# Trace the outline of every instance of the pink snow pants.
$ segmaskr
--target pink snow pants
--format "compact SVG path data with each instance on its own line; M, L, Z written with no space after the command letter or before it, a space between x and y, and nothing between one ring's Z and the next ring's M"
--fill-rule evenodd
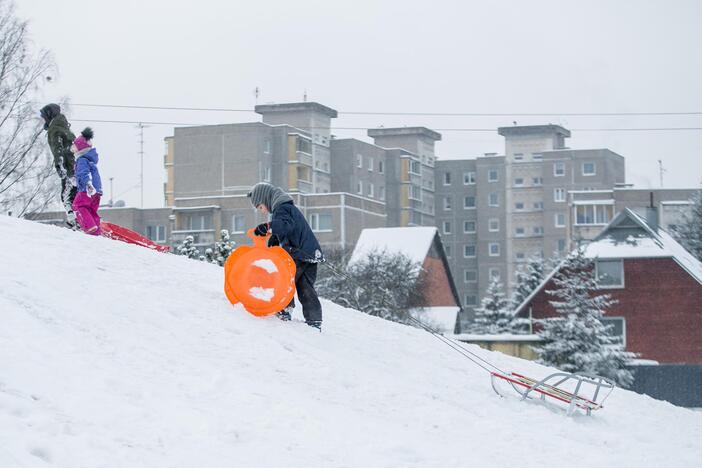
M86 192L79 192L76 196L73 202L73 208L77 220L84 232L93 235L101 235L100 223L101 219L97 212L100 202L101 196L98 192L91 197L88 196Z

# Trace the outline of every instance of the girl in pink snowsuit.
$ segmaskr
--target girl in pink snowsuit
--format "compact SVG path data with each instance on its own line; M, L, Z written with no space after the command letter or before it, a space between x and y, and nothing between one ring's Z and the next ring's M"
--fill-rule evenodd
M102 192L101 179L97 168L98 156L97 152L92 146L93 131L88 127L74 140L71 150L75 156L75 173L78 192L72 206L77 220L84 232L93 235L101 235L100 223L101 219L97 212L99 207Z

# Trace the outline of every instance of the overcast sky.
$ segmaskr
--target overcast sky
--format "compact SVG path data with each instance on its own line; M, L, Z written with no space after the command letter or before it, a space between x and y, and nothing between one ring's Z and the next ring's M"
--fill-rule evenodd
M30 34L36 46L52 50L60 72L45 88L43 98L48 102L67 97L74 103L250 109L255 105L254 88L262 90L257 103L302 101L305 90L309 99L339 110L335 127L422 126L437 129L495 129L489 132L441 131L444 139L436 145L441 159L473 158L487 152L504 153L504 142L496 132L497 126L556 123L572 130L569 148L608 148L626 157L627 181L642 187L659 187L658 159L663 160L665 187L698 187L702 181L702 131L585 131L577 129L702 127L702 27L702 1L628 1L377 1L227 1L123 0L115 3L80 0L17 0L17 15L30 21ZM96 119L208 124L259 121L257 113L237 113L91 108L74 105L67 114L76 131L90 123L96 132L95 144L101 156L100 168L109 198L109 178L114 177L114 196L133 206L140 206L138 132L132 124L96 123ZM163 206L163 137L173 134L173 125L153 125L145 129L145 207ZM343 115L344 111L459 113L560 113L697 112L701 114L680 116L431 116ZM370 141L363 130L333 130L338 137L353 137Z

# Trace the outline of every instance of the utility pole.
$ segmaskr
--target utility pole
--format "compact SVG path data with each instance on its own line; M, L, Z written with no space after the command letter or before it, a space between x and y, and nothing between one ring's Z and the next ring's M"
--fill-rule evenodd
M110 197L109 201L108 206L112 207L114 205L113 192L113 181L114 177L110 177L109 179L110 183Z
M148 128L140 122L136 125L140 132L139 137L140 149L139 153L140 157L140 177L141 199L141 207L143 210L144 204L144 152L143 148L144 144L144 128Z
M666 171L663 166L662 164L662 160L660 159L658 160L659 166L659 171L660 187L663 188L663 175Z

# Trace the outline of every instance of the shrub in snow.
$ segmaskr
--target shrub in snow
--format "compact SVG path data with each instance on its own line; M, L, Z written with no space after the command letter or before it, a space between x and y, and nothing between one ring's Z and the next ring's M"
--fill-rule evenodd
M220 241L215 243L214 251L212 254L212 258L211 263L215 263L219 265L219 266L223 266L229 256L234 249L236 242L230 238L229 231L225 229L220 231Z
M636 357L634 353L625 352L618 338L612 334L612 326L605 326L601 320L609 307L616 303L609 294L598 294L594 270L594 261L584 256L583 249L579 248L575 252L568 256L553 279L556 288L546 292L556 299L550 302L559 316L536 321L541 327L537 333L545 341L535 349L539 357L539 362L569 372L583 372L596 374L610 379L625 387L633 383L633 375L624 367L626 363Z
M700 261L702 261L702 191L698 191L691 199L692 204L690 212L683 215L683 222L674 229L672 234L681 245Z
M196 259L200 258L200 252L194 245L194 236L186 236L182 243L177 247L177 251L178 255L183 255L189 257L187 258Z
M330 252L327 256L327 265L339 274L325 274L318 283L317 288L321 296L347 307L354 308L369 314L398 322L413 325L409 310L424 305L424 294L425 276L420 264L400 253L389 253L384 250L375 250L349 265L347 261L348 256L343 252Z
M503 286L497 279L493 279L490 284L482 301L479 307L475 309L475 315L474 320L469 329L469 333L482 334L524 333L527 325L527 320L515 317L510 301L507 300L503 290Z

